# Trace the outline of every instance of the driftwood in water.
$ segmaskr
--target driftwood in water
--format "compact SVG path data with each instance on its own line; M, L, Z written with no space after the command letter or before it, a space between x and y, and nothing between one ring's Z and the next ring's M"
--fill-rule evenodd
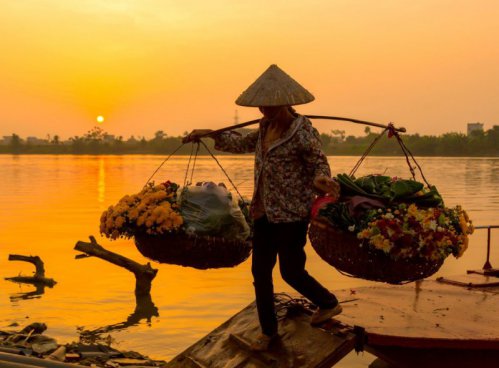
M149 295L151 288L151 284L156 275L158 270L151 267L150 263L142 265L121 255L107 250L97 243L94 237L90 235L90 243L88 242L78 241L75 246L74 249L84 253L88 256L94 256L124 268L131 272L135 275L136 280L135 295Z
M32 284L38 287L38 286L42 287L43 286L53 287L56 283L53 279L45 277L45 270L43 262L39 256L27 256L14 254L10 254L8 260L11 261L22 261L32 263L35 267L35 272L33 276L20 276L5 278L7 280L15 282Z

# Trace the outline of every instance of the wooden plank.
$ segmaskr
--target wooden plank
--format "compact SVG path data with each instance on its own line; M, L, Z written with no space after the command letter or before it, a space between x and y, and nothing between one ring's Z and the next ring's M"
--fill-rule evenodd
M185 357L197 368L209 368L203 364L196 359L190 356L186 355Z
M303 368L327 368L332 366L350 352L355 347L355 336L344 329L344 326L333 327L328 331L310 325L310 314L298 312L279 320L279 337L266 352L253 352L249 347L252 341L260 332L255 304L252 303L206 336L169 362L166 367L173 368L196 367L192 364L193 360L203 365L211 368L234 367L246 367L261 368L265 367L288 368L298 367ZM341 333L334 334L342 329Z
M440 277L436 280L441 283L445 283L453 285L467 287L472 288L495 287L499 287L499 279L498 277L481 274L473 273L469 274L449 277Z
M495 268L492 268L488 269L470 270L467 271L468 274L478 274L488 276L492 276L499 277L499 269Z
M249 357L257 360L261 362L265 366L270 366L275 363L275 358L271 355L264 352L255 352L251 350L251 342L246 340L242 337L234 334L229 334L229 340L235 343L238 347L242 349L247 353L248 353Z

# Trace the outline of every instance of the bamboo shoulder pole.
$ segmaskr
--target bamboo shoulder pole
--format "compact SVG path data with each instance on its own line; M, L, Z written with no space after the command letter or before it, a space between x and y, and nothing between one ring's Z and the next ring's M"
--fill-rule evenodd
M366 125L386 129L391 126L372 122L355 119L350 118L330 116L316 115L304 115L308 118L313 119L331 120L351 122L352 123ZM262 119L258 119L218 129L205 134L198 136L201 138L212 136L220 133L245 127L259 123ZM391 125L396 132L405 133L406 129L403 127L395 127Z

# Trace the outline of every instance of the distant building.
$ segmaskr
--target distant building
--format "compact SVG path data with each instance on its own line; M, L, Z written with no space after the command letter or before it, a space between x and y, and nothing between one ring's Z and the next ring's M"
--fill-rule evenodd
M482 123L476 122L478 123L468 123L467 126L467 135L470 135L473 131L477 131L481 132L485 131L483 129L483 123Z
M8 136L3 136L1 140L0 138L0 145L8 145L10 144L12 140L12 136L10 135Z
M103 135L103 141L109 143L114 141L115 140L115 136L110 134L107 134L107 133Z
M49 144L49 141L47 140L38 138L33 136L30 136L26 138L26 142L31 145L45 145Z

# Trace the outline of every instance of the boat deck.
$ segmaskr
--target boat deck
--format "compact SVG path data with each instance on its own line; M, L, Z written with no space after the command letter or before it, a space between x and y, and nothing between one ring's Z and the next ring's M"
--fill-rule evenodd
M474 288L464 287L432 281L423 281L401 286L383 286L367 287L354 290L354 296L348 291L341 291L336 293L340 300L356 298L357 300L343 304L345 311L335 319L349 326L362 326L368 334L368 345L390 345L420 347L451 347L460 346L461 340L468 349L476 342L481 347L488 346L499 349L499 285L486 287ZM468 275L468 277L455 278L465 285L477 279L486 277L478 275Z
M318 328L309 325L310 311L297 307L288 309L288 314L279 321L280 340L264 353L254 353L249 348L249 343L260 333L254 302L172 360L166 367L309 367L320 368L331 367L355 348L368 351L397 367L496 367L499 357L499 285L495 285L497 278L485 280L485 276L469 275L464 280L461 276L457 281L467 287L434 281L424 281L401 286L384 285L347 290L334 291L344 306L343 313ZM469 287L470 283L482 285L478 287Z

